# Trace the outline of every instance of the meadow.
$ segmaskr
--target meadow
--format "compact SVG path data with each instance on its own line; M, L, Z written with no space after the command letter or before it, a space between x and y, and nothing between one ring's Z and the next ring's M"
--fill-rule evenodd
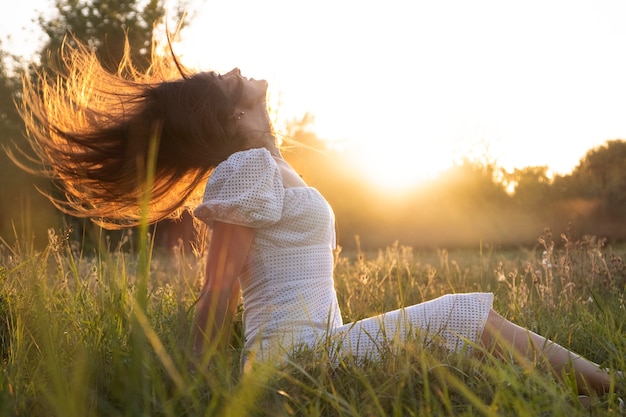
M592 398L590 409L579 405L574 379L565 376L562 383L542 363L497 358L477 347L474 355L447 352L412 342L395 355L384 355L380 361L357 365L348 359L332 363L326 349L297 351L284 366L261 365L244 375L240 373L241 313L236 320L228 350L211 349L204 367L193 366L188 346L194 302L203 276L204 244L189 253L152 251L150 239L142 231L115 244L103 240L103 250L85 250L63 230L50 230L48 246L40 250L24 239L15 244L0 243L0 415L5 416L419 416L604 416L623 412L618 379L610 393ZM626 369L625 307L626 247L591 236L554 236L547 228L532 248L496 248L478 242L475 248L426 250L396 244L366 253L358 249L336 253L336 286L344 318L348 322L452 292L487 291L495 293L495 309L513 321L550 338L610 369Z

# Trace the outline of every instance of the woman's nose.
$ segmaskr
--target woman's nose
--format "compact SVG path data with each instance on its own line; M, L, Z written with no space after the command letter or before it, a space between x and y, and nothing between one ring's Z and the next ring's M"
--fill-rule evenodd
M230 74L241 76L241 72L239 68L236 68L232 69L232 70L227 73Z

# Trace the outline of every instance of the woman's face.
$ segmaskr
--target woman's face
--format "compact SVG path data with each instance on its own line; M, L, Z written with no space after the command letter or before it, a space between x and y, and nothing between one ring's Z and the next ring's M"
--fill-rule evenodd
M263 109L266 107L267 83L265 80L256 80L252 78L243 77L239 69L236 68L225 74L217 76L221 87L227 96L234 99L237 107L248 109L260 108Z
M246 138L246 146L250 148L262 146L271 146L275 145L275 139L272 133L272 128L267 106L266 98L268 85L266 81L243 77L239 69L236 68L225 74L221 75L217 75L217 83L227 97L230 99L234 106L234 111L230 118L235 122L238 131Z

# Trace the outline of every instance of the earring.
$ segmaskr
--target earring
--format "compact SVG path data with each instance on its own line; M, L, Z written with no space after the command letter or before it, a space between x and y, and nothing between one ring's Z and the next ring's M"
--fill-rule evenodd
M245 113L246 112L242 111L238 114L239 115L233 116L236 120L240 120L241 118Z

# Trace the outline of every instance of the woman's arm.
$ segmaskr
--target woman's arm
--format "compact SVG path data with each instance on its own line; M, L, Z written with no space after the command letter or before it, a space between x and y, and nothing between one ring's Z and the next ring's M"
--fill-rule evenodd
M206 276L197 304L192 336L193 348L197 359L201 359L207 343L221 345L227 342L233 317L238 306L240 286L238 279L251 246L254 235L254 229L248 227L219 222L215 222L213 228L207 261Z

